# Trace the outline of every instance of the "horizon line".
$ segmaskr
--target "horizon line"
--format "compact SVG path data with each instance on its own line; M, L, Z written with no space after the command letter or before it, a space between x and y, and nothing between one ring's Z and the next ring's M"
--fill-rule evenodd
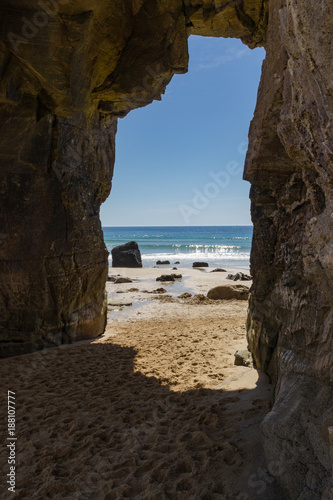
M116 226L110 225L112 226L106 226L102 225L102 227L118 228L123 227L182 227L186 228L197 227L253 227L253 224L239 224L235 225L190 225L192 226L185 225L187 226L179 225L120 225Z

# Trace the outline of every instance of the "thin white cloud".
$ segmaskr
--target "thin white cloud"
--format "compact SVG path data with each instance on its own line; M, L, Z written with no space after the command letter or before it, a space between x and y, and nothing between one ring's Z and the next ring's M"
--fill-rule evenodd
M200 71L200 70L216 68L229 62L240 59L244 57L250 53L250 49L244 46L242 47L228 47L220 54L215 54L207 47L203 48L200 55L192 61L190 57L190 70L195 71Z

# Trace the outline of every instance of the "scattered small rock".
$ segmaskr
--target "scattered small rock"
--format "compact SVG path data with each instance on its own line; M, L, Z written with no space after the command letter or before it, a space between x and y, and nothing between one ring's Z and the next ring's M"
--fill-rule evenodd
M235 358L234 365L240 366L253 367L253 360L251 352L247 349L243 349L245 350L240 350L236 351L235 356L234 354Z
M173 267L172 270L177 270L177 267Z
M213 300L228 300L232 299L243 300L247 300L249 293L249 288L243 285L224 285L218 286L213 288L208 292L207 297Z
M173 264L181 264L179 263L181 262L177 261Z
M239 272L235 274L236 275L230 274L226 278L235 281L239 281L237 280L244 281L251 281L252 279L252 277L248 275L241 272Z
M128 301L112 300L107 304L110 306L120 307L123 306L132 306L132 302Z
M107 279L107 281L114 282L116 281L117 277L115 276L108 276Z
M156 278L156 281L175 281L174 277L172 276L174 275L161 275L160 277Z
M194 262L192 266L193 267L209 267L209 264L206 262Z
M128 283L132 283L134 281L129 278L123 277L119 277L121 278L117 278L114 282L116 284Z
M161 302L178 302L176 298L175 300L171 295L167 294L168 295L164 295L158 294L160 295L155 295L151 298L157 300L159 300Z
M210 300L209 298L202 294L196 294L190 299L185 303L187 303L193 305L194 305L201 304L199 305L207 304L211 304L215 301Z
M170 265L170 261L167 260L163 261L159 260L155 263L158 265Z
M140 290L137 288L132 288L128 289L128 292L137 292Z
M160 277L156 278L156 281L175 281L177 279L182 279L182 275L180 274L173 274L169 275L161 275Z
M192 294L187 292L185 292L178 296L178 298L183 299L187 299L192 297Z
M161 287L159 288L158 288L154 290L150 291L146 290L142 290L142 293L146 293L153 294L153 293L162 294L167 292L167 290Z
M228 272L224 269L220 268L217 268L211 271L209 272Z

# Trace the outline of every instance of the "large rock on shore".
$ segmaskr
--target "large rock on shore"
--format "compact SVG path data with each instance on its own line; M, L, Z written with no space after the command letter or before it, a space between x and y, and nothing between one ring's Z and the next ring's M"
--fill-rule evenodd
M112 267L137 268L142 268L142 263L141 254L138 245L134 240L123 245L115 247L111 250L112 258Z
M207 298L215 300L227 300L232 299L243 300L247 300L249 295L249 290L246 286L240 285L223 285L212 288L208 293Z

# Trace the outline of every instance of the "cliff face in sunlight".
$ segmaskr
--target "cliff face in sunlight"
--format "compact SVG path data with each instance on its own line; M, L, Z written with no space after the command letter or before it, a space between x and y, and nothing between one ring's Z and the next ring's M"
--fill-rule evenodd
M110 192L114 160L114 142L117 118L160 97L173 74L187 72L188 60L187 38L190 34L239 38L251 48L264 45L267 51L254 119L250 131L250 143L244 177L251 182L252 216L254 224L254 238L251 263L254 280L248 319L248 339L258 367L270 375L276 387L275 405L263 424L270 473L278 477L290 498L330 498L331 474L328 427L333 426L332 403L333 259L332 154L332 32L333 8L330 0L293 2L286 0L183 0L55 0L51 3L21 0L3 0L0 7L0 190L1 194L0 263L0 355L6 356L98 335L104 331L106 319L105 291L108 262L99 219L99 208Z

